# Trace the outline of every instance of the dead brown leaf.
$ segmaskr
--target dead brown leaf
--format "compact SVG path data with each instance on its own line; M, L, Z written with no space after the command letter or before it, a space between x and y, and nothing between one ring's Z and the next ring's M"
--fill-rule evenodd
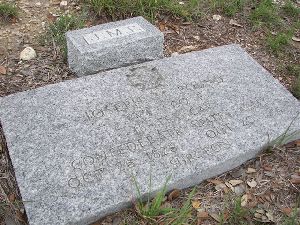
M281 208L281 210L284 214L288 215L288 216L292 213L293 209L288 207L284 207L286 208Z
M248 170L246 172L247 174L256 173L256 169L250 167L246 169Z
M247 205L248 199L248 195L246 194L242 196L241 201L241 206L243 207Z
M168 24L167 26L173 30L178 34L180 33L180 27L178 25L174 24Z
M196 200L194 201L192 201L192 207L196 209L199 209L201 205L200 201Z
M48 13L47 16L48 21L53 22L55 22L57 20L57 16L53 15L52 13Z
M16 197L17 196L13 193L9 195L8 194L8 198L11 203L13 203L15 201Z
M0 74L1 74L5 75L7 72L5 67L1 65L0 66Z
M210 184L211 183L216 185L224 183L223 182L219 180L213 179L209 179L207 180Z
M199 46L190 45L188 46L184 46L179 49L180 54L181 53L184 53L192 51L197 49L198 47Z
M235 189L234 188L230 183L226 182L225 181L226 186L231 189L231 190L233 193Z
M229 183L233 186L239 185L240 184L244 182L241 180L230 180Z
M215 187L216 191L219 191L224 189L227 188L225 184L221 183L222 184L217 184Z
M300 184L300 176L296 175L292 175L291 178L291 183L296 184Z
M257 182L254 180L250 180L252 181L247 181L248 186L252 188L256 187L257 186Z
M262 166L264 170L268 171L272 171L272 167L269 165L264 165Z
M238 27L244 27L236 21L237 20L231 19L229 23L231 25Z
M204 211L200 211L202 212L197 212L197 217L203 219L207 219L209 216L208 212Z
M168 200L171 201L179 197L181 192L180 191L179 189L174 189L168 196Z
M166 30L166 24L164 22L160 22L159 25L159 30L162 32Z

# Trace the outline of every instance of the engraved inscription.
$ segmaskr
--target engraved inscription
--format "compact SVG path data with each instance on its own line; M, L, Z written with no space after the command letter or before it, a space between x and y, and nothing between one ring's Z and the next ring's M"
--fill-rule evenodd
M87 185L105 182L106 178L111 176L112 168L115 176L121 175L128 178L140 168L144 167L145 159L148 165L164 164L170 171L182 167L187 167L200 159L227 157L226 150L232 148L231 143L228 138L237 127L247 128L251 126L253 121L250 115L241 115L236 119L225 110L218 108L208 100L203 101L201 97L203 89L213 88L225 82L222 76L213 76L197 82L183 83L174 87L175 95L170 95L166 93L157 91L163 85L164 79L156 67L137 66L132 68L127 80L131 85L142 91L147 91L148 97L146 98L142 95L138 97L117 99L113 102L102 102L97 99L88 103L88 108L82 116L91 129L90 133L98 142L92 154L76 158L70 163L71 172L68 176L68 187L73 188L79 188ZM181 139L186 140L186 135L197 136L208 140L210 144L204 144L200 142L194 146L194 150L187 152L184 146L179 144ZM151 99L156 103L150 104ZM164 95L157 98L157 94Z
M135 23L124 26L122 26L110 29L102 30L87 34L86 33L83 37L85 41L89 44L93 44L98 43L102 41L109 40L126 36L142 32L146 32L145 31L141 26L136 23Z

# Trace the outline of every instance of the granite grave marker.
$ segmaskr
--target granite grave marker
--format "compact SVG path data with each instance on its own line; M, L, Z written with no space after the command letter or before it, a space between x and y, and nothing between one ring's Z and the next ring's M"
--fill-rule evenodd
M135 177L141 188L142 193L147 194L150 174L152 175L152 191L158 190L170 174L171 178L168 188L184 188L198 183L205 179L236 167L252 157L271 140L282 134L293 120L290 132L300 128L300 120L297 116L300 111L300 103L287 90L241 48L235 44L220 47L108 71L95 75L51 85L25 92L14 94L0 99L0 117L17 180L31 225L68 224L87 224L129 205L136 192L131 178Z
M101 71L111 69L161 58L163 57L163 46L164 38L162 33L157 28L142 17L136 17L129 19L100 25L75 31L70 31L66 34L68 49L68 60L69 66L78 76L89 75Z

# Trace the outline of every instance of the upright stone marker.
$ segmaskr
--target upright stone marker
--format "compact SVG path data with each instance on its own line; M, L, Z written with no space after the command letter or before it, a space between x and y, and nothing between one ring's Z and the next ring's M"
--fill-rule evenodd
M150 175L152 175L152 191L161 188L167 177L172 174L169 188L182 188L196 184L205 179L233 168L253 157L267 142L281 135L293 121L290 132L300 128L300 119L296 117L300 111L300 103L285 88L243 50L235 45L229 45L142 64L114 70L13 95L0 99L0 116L17 179L31 225L68 224L86 224L129 205L136 190L130 178L135 177L141 188L142 193L147 193Z
M96 26L89 28L67 32L68 58L69 67L79 76L88 75L101 71L111 69L161 58L163 57L163 46L164 38L162 33L154 26L143 18L141 17L136 17L134 18Z

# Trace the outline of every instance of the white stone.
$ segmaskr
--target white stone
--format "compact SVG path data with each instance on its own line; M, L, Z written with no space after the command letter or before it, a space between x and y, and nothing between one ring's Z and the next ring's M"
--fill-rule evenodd
M35 51L32 47L26 47L20 54L20 58L21 60L25 60L25 61L33 59L37 57L37 55Z
M61 1L60 4L60 8L65 9L67 7L68 3L67 1Z
M218 15L213 15L213 20L219 21L220 19L221 21L222 16Z

